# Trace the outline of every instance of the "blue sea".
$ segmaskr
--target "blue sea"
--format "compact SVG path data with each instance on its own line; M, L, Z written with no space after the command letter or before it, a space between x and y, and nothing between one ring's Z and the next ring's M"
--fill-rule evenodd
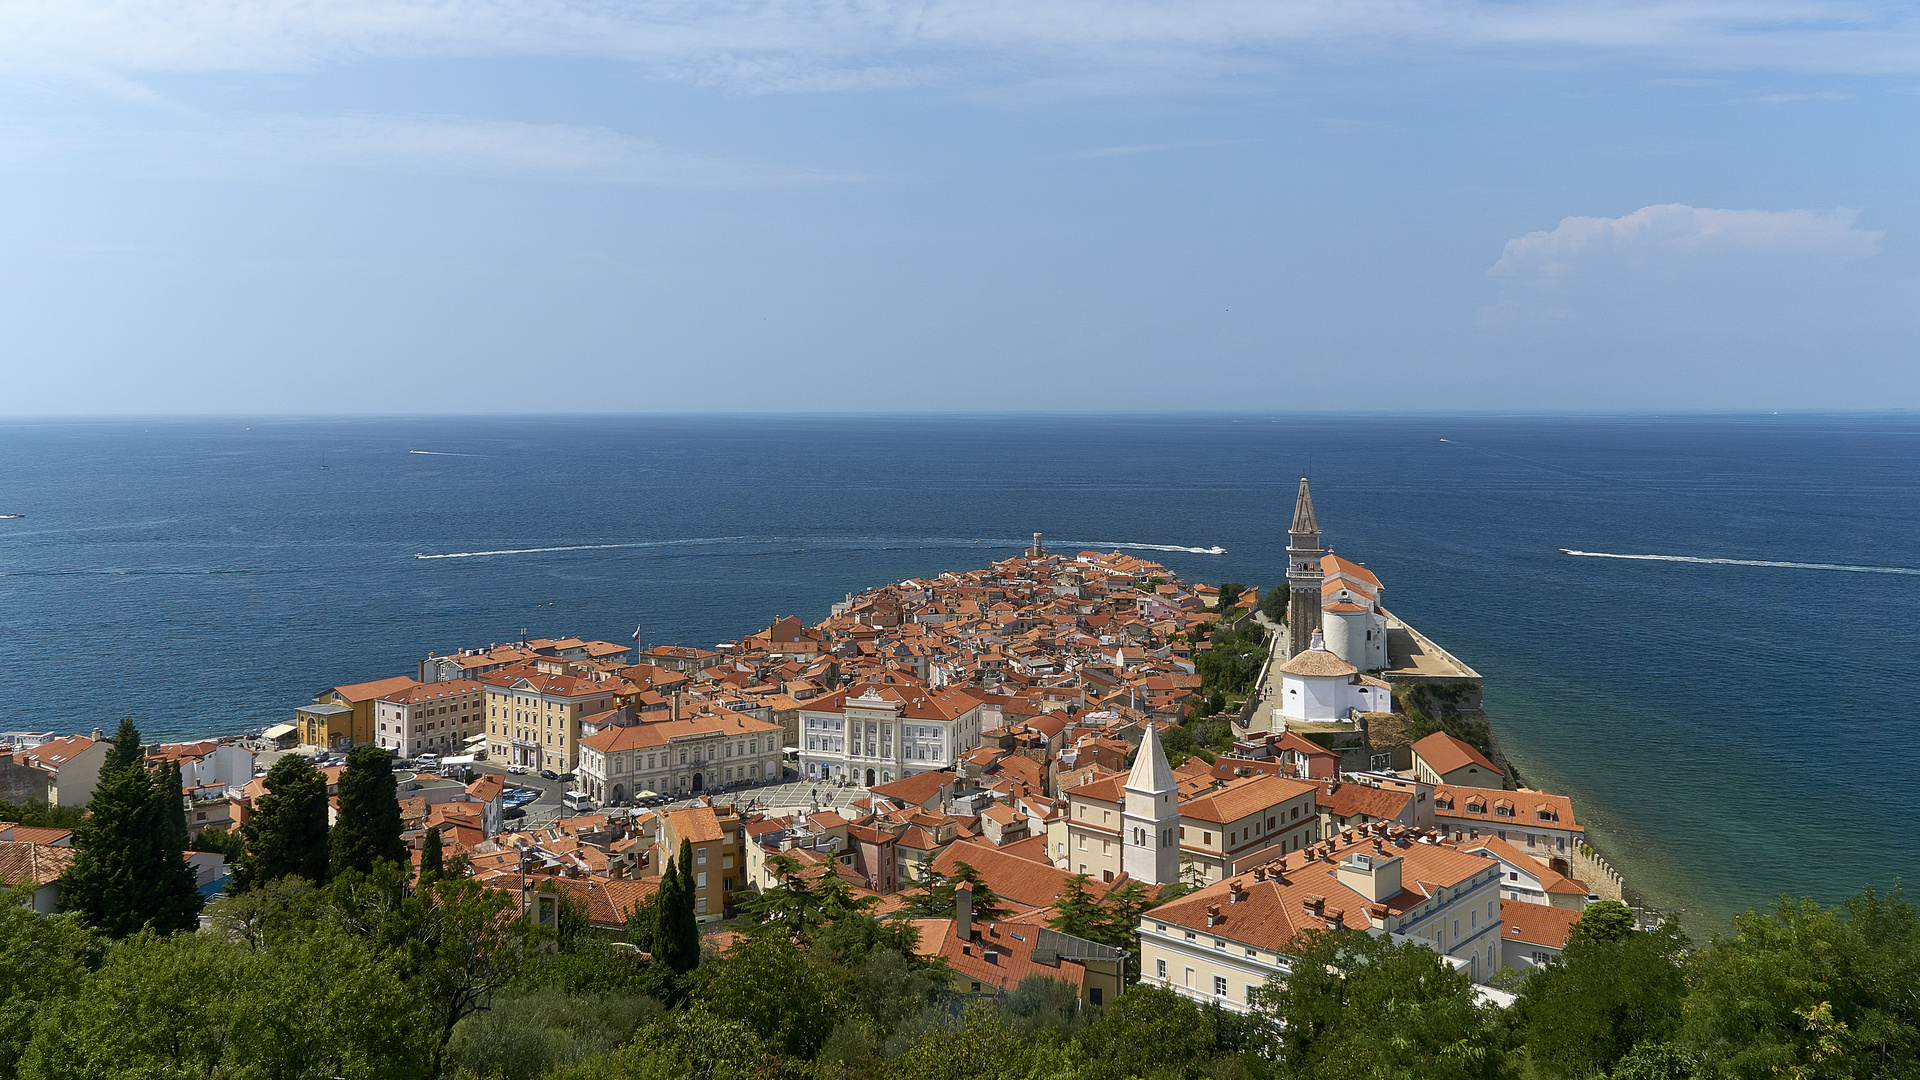
M792 613L811 621L853 589L1007 557L1038 529L1055 550L1135 545L1192 581L1279 582L1295 486L1311 470L1319 519L1334 550L1377 571L1389 607L1486 675L1488 708L1503 746L1530 782L1569 794L1631 885L1705 934L1785 892L1834 901L1862 886L1915 877L1920 740L1910 673L1920 655L1920 419L1910 416L867 416L0 420L0 513L25 516L0 522L0 729L89 730L132 715L150 738L182 738L275 724L324 686L408 672L423 654L532 636L572 635L712 645ZM1903 573L1567 556L1561 550L1890 568Z

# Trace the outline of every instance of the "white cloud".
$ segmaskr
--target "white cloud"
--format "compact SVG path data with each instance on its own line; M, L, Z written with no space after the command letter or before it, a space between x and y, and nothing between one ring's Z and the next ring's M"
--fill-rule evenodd
M0 72L291 71L366 57L539 55L600 57L642 63L666 77L725 83L751 92L856 90L919 84L944 67L991 73L1022 64L1048 69L1125 68L1164 78L1171 71L1241 71L1306 51L1446 48L1509 51L1536 59L1542 50L1655 55L1689 66L1860 72L1909 72L1920 69L1920 25L1904 8L1874 3L1815 3L1810 0L1553 0L1513 3L1484 0L795 0L740 0L723 4L685 0L264 0L18 0L0 5Z
M1639 264L1643 269L1681 259L1790 260L1799 264L1840 264L1874 255L1884 234L1854 228L1857 211L1778 211L1705 209L1679 204L1647 206L1618 218L1572 217L1563 219L1554 230L1532 232L1508 242L1499 261L1487 273L1520 278L1559 278L1596 265Z

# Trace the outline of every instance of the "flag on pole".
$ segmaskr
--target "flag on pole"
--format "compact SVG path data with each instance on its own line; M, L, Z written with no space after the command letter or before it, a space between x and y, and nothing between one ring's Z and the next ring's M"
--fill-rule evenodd
M641 636L641 626L637 624L631 639L637 644L640 640Z

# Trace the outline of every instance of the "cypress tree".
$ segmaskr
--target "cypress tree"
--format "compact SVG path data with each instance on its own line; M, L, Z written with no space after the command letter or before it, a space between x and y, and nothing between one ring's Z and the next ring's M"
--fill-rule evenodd
M362 745L350 751L338 787L339 814L331 836L331 872L335 877L347 870L369 873L377 862L386 860L405 868L411 862L401 834L401 817L389 751L374 745Z
M663 878L658 907L660 924L654 936L654 954L656 961L663 962L676 974L684 974L697 966L699 958L699 935L695 909L696 901L690 841L683 839L679 856L670 863Z
M170 850L186 851L190 841L186 815L182 771L178 761L170 761L165 763L160 774L155 779L157 789L163 801L161 814L165 843Z
M442 841L439 826L431 826L427 831L423 842L420 877L423 882L430 877L436 878L442 875L444 870Z
M278 759L263 781L267 792L260 797L245 828L247 851L235 866L230 888L238 894L288 875L296 875L318 885L327 881L329 864L326 780L324 774L304 758L290 753Z
M132 719L122 718L100 771L102 776L110 771L141 763L143 759L141 737Z
M103 770L89 807L91 812L74 830L75 858L61 878L62 904L111 937L125 937L146 927L163 934L195 928L201 904L195 872L183 860L184 816L176 833L172 820L181 806L176 795L169 806L169 794L177 791L177 774L157 776L145 769L140 757L139 733L125 720L108 759L113 767Z

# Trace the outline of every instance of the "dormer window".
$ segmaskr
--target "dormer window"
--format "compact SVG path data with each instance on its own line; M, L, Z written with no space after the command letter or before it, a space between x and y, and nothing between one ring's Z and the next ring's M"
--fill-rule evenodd
M1467 805L1467 811L1470 813L1484 813L1486 809L1485 803L1478 801L1470 801Z

